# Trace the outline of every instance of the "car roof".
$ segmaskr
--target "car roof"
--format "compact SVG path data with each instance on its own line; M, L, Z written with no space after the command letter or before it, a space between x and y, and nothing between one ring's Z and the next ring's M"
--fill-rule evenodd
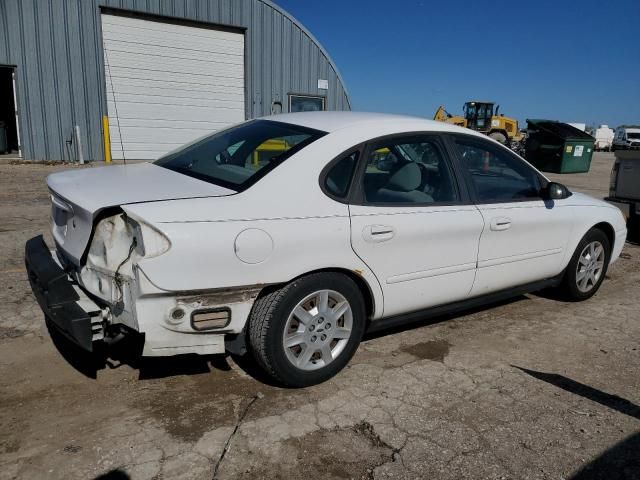
M310 112L288 113L264 117L263 119L293 124L328 132L333 132L344 128L365 125L373 130L377 126L383 127L391 122L402 125L406 131L432 131L463 132L469 134L477 134L477 132L450 124L414 116L380 113L341 111L323 111L321 112Z

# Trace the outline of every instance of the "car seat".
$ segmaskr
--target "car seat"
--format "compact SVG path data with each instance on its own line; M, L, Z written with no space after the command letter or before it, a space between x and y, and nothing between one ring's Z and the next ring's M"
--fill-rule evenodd
M389 178L384 186L377 191L375 198L375 202L406 203L432 203L434 198L430 195L419 190L421 182L421 171L418 165L414 162L408 162L397 169Z

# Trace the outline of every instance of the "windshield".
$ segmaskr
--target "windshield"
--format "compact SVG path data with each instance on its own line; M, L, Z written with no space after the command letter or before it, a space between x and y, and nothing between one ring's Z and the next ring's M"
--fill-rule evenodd
M326 133L296 125L264 120L255 120L214 134L192 143L157 160L155 164L174 171L238 191L244 190L253 184L286 159Z
M627 134L627 138L630 139L640 139L640 132L628 132Z

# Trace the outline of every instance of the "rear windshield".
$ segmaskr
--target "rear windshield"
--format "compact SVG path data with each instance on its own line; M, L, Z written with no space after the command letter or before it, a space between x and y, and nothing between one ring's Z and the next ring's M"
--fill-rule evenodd
M214 134L192 143L157 160L155 164L174 171L237 191L245 190L282 162L327 133L295 125L265 120L255 120Z

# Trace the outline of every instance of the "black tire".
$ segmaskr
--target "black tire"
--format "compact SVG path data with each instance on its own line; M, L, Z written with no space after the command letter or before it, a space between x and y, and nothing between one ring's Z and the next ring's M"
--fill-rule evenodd
M597 228L591 228L585 235L579 243L568 265L560 288L564 298L570 301L581 301L586 300L594 295L600 287L606 275L611 255L611 246L607 235L601 230ZM585 248L593 242L599 242L604 249L604 263L600 274L596 282L586 291L581 290L578 285L577 274L578 276L578 264Z
M331 272L321 272L301 277L285 285L266 292L257 299L249 316L248 337L250 350L261 368L280 385L291 387L305 387L320 383L332 377L345 367L355 353L364 333L366 321L366 314L363 296L354 281L345 275ZM288 359L283 342L284 329L291 314L298 303L313 293L325 289L337 292L348 301L352 314L351 334L342 350L335 359L326 365L314 370L306 370L298 368Z

